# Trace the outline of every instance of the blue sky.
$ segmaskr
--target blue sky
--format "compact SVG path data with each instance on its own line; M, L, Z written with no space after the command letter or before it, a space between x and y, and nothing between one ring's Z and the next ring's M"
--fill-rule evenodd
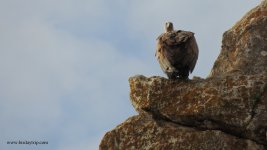
M199 59L192 76L206 77L219 53L223 32L229 29L249 10L258 4L261 0L252 0L248 1L240 0L226 0L222 1L208 0L197 1L189 0L156 0L152 1L146 0L115 0L111 1L105 0L48 0L44 1L32 0L10 0L6 1L2 0L0 4L0 67L1 71L0 78L0 149L19 150L37 149L44 150L50 149L65 150L97 150L101 139L106 132L112 129L129 117L136 114L129 100L129 92L128 77L138 74L149 76L164 76L154 56L157 36L163 32L163 26L166 21L173 21L175 29L189 30L195 32L200 51ZM5 142L14 140L33 140L48 141L49 145L9 145Z

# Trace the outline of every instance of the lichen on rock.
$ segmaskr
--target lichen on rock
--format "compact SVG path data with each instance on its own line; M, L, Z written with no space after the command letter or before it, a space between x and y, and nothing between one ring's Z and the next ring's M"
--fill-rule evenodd
M139 116L141 115L132 117L127 120L122 124L112 131L106 134L104 140L100 146L100 149L109 150L115 150L119 149L124 150L137 150L150 149L163 150L182 149L199 150L204 149L208 150L227 149L243 149L245 148L249 150L256 149L263 149L263 146L259 145L254 142L250 140L244 140L218 130L200 130L192 128L179 125L168 121L156 120L147 116Z
M211 77L219 76L220 75L224 75L230 72L239 71L246 74L256 74L260 72L265 71L267 66L266 56L267 48L267 41L266 37L267 33L267 1L264 0L260 5L250 11L238 22L229 30L225 32L223 36L221 53L215 62L214 66L210 74Z
M165 78L155 76L150 78L140 75L134 76L129 78L130 88L130 98L133 106L139 114L130 118L105 135L100 144L100 149L104 150L108 149L112 150L137 149L187 149L204 150L217 149L250 150L267 149L267 0L264 0L260 5L250 11L238 22L229 30L224 33L221 52L214 64L209 77L205 79L197 78L188 81L174 80L169 80Z

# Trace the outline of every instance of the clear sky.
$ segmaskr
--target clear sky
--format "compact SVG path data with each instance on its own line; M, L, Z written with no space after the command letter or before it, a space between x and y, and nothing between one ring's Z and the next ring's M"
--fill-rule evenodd
M163 32L163 26L166 21L173 21L175 29L189 30L194 32L199 46L200 52L198 61L192 76L206 77L219 53L223 32L231 27L249 10L261 2L258 0L150 0L36 0L0 0L0 136L0 149L13 150L26 150L31 149L48 150L96 150L104 134L131 116L137 114L131 105L129 98L129 92L128 77L138 74L149 76L164 76L154 56L157 36ZM48 141L49 145L8 145L7 141L17 141L19 140Z

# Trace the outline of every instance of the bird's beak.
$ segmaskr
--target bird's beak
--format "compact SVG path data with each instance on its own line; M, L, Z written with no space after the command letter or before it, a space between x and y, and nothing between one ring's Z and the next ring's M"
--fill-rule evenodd
M170 24L168 23L166 23L166 27L169 28Z

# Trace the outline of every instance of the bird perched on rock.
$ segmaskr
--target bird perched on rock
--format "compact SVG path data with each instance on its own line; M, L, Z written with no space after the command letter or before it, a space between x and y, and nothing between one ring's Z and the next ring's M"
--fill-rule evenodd
M165 27L165 33L161 34L157 39L157 43L156 56L163 71L165 72L169 79L188 79L189 73L189 72L192 73L196 64L198 57L198 47L193 32L178 30L174 30L173 28L173 24L170 22L166 22Z

